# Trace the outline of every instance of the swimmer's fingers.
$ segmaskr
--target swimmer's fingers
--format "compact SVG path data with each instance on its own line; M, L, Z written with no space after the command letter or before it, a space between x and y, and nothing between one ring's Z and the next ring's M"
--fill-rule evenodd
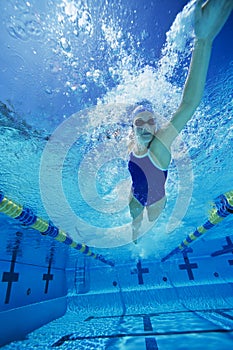
M225 23L231 12L233 8L233 0L208 0L203 4L203 0L197 0L195 10L195 33L197 38L202 39L207 39L211 42L219 32Z
M196 17L200 15L202 11L203 1L204 0L197 0L195 6L195 15Z

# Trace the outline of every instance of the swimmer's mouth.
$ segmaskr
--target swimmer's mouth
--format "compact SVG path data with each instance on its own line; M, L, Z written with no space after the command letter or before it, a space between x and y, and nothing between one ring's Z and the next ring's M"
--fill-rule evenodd
M153 135L149 132L146 132L142 133L142 136L149 136Z

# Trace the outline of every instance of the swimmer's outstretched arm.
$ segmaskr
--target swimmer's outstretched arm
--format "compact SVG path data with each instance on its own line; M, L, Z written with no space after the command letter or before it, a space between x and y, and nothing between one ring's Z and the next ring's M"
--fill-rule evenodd
M195 33L195 43L188 75L186 81L180 106L173 116L169 124L158 132L158 138L166 147L170 149L170 145L192 116L200 102L203 94L211 52L212 43L217 34L219 33L233 9L233 0L208 0L203 4L203 0L197 0L195 11L195 21L194 25ZM151 145L151 150L153 153L153 145Z

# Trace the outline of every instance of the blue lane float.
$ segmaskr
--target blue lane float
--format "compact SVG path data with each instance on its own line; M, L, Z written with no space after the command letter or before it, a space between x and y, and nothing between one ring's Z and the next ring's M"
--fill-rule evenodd
M205 232L213 227L222 221L226 217L231 214L233 214L233 190L225 193L217 197L214 201L214 206L210 213L208 220L202 225L197 228L194 232L190 234L174 249L167 255L160 260L163 262L167 260L174 255L178 253L183 252L187 249L190 244L205 233Z
M19 223L29 227L38 231L43 235L47 235L54 239L71 247L86 255L102 262L111 266L114 266L114 261L105 259L101 254L97 254L91 251L89 247L82 243L78 243L74 241L71 237L62 230L58 228L51 223L37 216L31 209L21 205L4 196L3 192L0 190L0 211L6 215L18 221Z

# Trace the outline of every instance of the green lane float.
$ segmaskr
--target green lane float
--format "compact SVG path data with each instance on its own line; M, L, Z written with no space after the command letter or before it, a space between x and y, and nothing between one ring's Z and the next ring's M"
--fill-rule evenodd
M0 211L10 217L18 221L22 224L38 231L43 235L47 235L55 239L60 242L65 244L73 248L86 255L102 262L111 266L114 266L114 262L110 260L105 259L101 254L96 254L90 250L90 249L87 245L78 243L76 242L63 231L55 226L50 222L46 221L34 214L31 209L16 203L4 196L3 192L0 190Z
M183 252L187 249L190 244L205 233L205 232L213 227L222 221L226 217L231 214L233 214L233 190L225 193L217 197L214 201L214 206L210 213L208 220L204 224L200 226L192 233L187 236L181 243L181 244L174 249L167 255L160 260L163 262L167 260L174 255L178 253Z

